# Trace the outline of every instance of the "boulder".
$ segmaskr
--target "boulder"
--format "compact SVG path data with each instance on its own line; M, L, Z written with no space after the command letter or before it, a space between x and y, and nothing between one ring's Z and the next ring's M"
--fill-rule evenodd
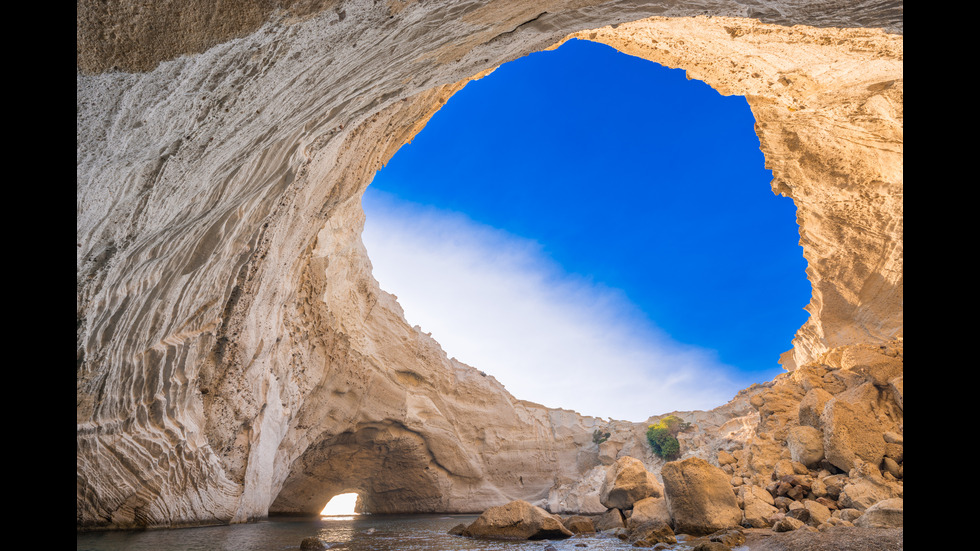
M453 535L461 536L466 535L466 529L468 525L461 523L456 525L447 532L448 534Z
M730 547L722 543L718 542L707 541L698 543L698 545L693 548L693 551L731 551Z
M903 487L897 483L890 482L883 477L876 466L869 464L861 464L860 466L852 470L850 474L849 483L845 485L838 499L839 505L843 508L853 508L863 512L876 503L880 501L897 497L903 497Z
M830 475L819 480L823 483L826 491L826 496L831 499L835 500L839 499L840 494L844 487L848 482L848 476L841 474L836 475Z
M715 542L723 544L730 547L736 547L745 543L746 539L744 532L740 529L729 529L727 530L722 530L711 534L705 537L711 542Z
M563 521L563 525L574 534L594 534L596 529L591 518L580 515L575 515Z
M634 503L633 511L627 523L627 528L632 531L632 527L653 522L662 522L667 524L671 524L671 518L669 509L665 497L649 497Z
M897 478L901 478L902 473L899 464L895 462L892 458L886 456L883 461L883 467L886 472L890 473L893 477Z
M717 457L718 462L719 466L732 465L736 464L737 462L736 458L731 454L724 450L719 450Z
M904 524L903 519L903 498L891 498L874 504L865 511L864 514L857 518L853 523L857 526L863 527L884 528L903 528Z
M627 509L632 507L635 502L650 497L663 497L663 488L653 474L647 471L643 463L636 458L625 456L617 460L609 469L600 497L600 501L605 507L612 508Z
M798 520L804 523L808 523L811 517L810 513L808 509L801 505L800 507L790 509L785 516L788 518L793 518Z
M488 509L466 528L466 532L472 537L488 539L517 540L563 539L574 535L562 523L559 518L542 509L522 500L517 500L504 505Z
M651 547L659 543L670 544L678 543L675 534L668 523L658 520L653 520L642 524L632 525L629 529L629 541L633 542L635 547Z
M629 539L629 534L628 530L624 527L609 529L605 534L606 535L625 541Z
M838 468L847 471L853 469L859 460L876 465L880 464L885 452L884 429L872 405L878 401L878 389L870 382L854 388L838 395L827 403L821 417L824 434L824 452L828 461Z
M904 447L902 443L890 443L886 441L885 446L885 456L890 458L898 463L902 463L904 460Z
M793 464L793 461L788 459L782 459L777 461L772 473L772 479L777 481L796 474L796 470Z
M788 532L802 528L807 525L803 522L794 518L787 516L775 523L771 529L775 532Z
M823 432L811 426L797 426L789 430L787 437L787 446L789 449L792 461L801 463L807 467L813 467L824 458Z
M326 545L317 537L307 537L302 540L300 546L301 551L322 551L327 549Z
M892 431L888 431L883 434L883 438L887 444L893 444L904 445L904 438L902 434Z
M742 519L742 512L737 505L736 497L727 477L723 471L704 460L696 457L665 464L661 472L670 513L674 521L674 527L677 532L699 535L704 535L720 530L739 526Z
M619 509L613 508L598 517L593 518L593 525L597 531L606 531L618 528L625 528L624 518Z
M767 528L771 525L769 520L778 510L774 505L773 497L765 490L756 486L744 486L740 488L739 495L743 503L743 517L741 525L754 528Z
M809 521L806 521L812 526L818 526L827 522L831 516L831 510L827 507L817 501L811 500L804 500L803 502L804 508L809 512Z

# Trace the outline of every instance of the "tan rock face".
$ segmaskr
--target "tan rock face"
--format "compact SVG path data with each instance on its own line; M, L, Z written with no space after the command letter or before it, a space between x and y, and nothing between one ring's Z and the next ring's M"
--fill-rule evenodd
M843 7L761 6L753 14L767 22L719 17L657 18L611 27L605 25L654 15L628 3L598 2L587 10L559 2L466 4L451 12L427 3L296 2L210 9L175 1L148 7L129 2L79 3L77 14L77 527L124 528L244 521L274 512L317 512L336 492L360 490L365 510L379 512L476 511L520 497L542 503L557 481L578 477L599 463L591 432L610 423L514 399L493 378L448 357L430 337L407 324L394 297L379 289L359 236L364 220L358 199L375 173L467 79L507 61L576 34L688 72L727 94L747 95L776 191L795 200L814 298L791 355L799 365L845 343L875 344L899 335L902 327L902 38L876 30L776 26L771 23L901 29L901 13ZM748 448L746 465L767 463L762 450L775 450L792 424L788 402L774 399L763 429L769 443ZM642 425L623 423L611 427L623 453L643 452ZM740 5L680 4L670 9L673 15L742 13ZM901 376L886 381L901 407ZM144 73L107 72L112 66ZM873 373L894 374L864 362Z

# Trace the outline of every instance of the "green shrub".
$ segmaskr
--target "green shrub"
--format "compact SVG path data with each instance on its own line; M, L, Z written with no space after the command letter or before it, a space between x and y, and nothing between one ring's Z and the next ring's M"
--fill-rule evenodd
M680 446L678 441L676 435L690 428L691 424L682 420L679 417L671 415L661 419L658 423L649 426L646 435L648 441L654 453L663 458L669 460L675 459L680 454Z
M596 429L593 433L593 441L597 446L608 440L612 433L607 432L603 433L600 429Z

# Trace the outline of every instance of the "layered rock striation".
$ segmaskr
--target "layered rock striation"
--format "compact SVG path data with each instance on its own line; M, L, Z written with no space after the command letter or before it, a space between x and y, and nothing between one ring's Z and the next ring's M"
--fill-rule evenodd
M511 59L576 36L687 71L725 94L746 94L777 191L795 199L813 292L809 319L783 362L790 370L844 344L880 344L902 332L902 36L902 10L885 3L834 5L765 4L752 9L728 2L636 5L627 2L433 3L394 2L288 2L234 13L201 13L178 2L149 8L128 2L79 3L77 32L77 384L77 527L85 530L241 522L275 513L316 513L334 493L358 490L365 510L377 512L478 511L516 499L559 506L575 481L602 463L630 454L658 467L642 443L643 424L600 420L515 399L494 379L446 355L434 340L406 322L395 298L379 288L359 236L364 221L359 198L375 173L465 82ZM693 454L753 437L759 414L746 406L757 388L714 412L691 413L686 419L700 424L685 448ZM841 458L877 456L877 450L854 445ZM596 428L611 433L601 450L590 439ZM704 13L736 17L692 17Z

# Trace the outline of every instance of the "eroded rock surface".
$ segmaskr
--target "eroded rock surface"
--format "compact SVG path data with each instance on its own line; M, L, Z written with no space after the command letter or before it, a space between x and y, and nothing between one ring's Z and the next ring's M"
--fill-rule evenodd
M446 5L416 2L285 2L235 10L115 1L77 5L77 527L129 528L247 521L274 512L316 512L337 492L360 490L364 509L377 512L478 511L519 498L541 503L560 497L604 457L633 455L655 472L662 464L646 450L642 423L604 421L515 399L494 379L446 355L431 337L407 324L395 297L379 289L359 236L364 220L358 200L374 174L465 81L515 57L558 43L572 33L669 66L682 68L726 94L746 94L777 191L795 199L813 294L808 320L783 364L800 367L845 344L878 344L902 335L902 38L876 29L901 32L901 9L856 2L843 5L766 4L747 9L730 3L678 3L666 10L624 3L500 2ZM758 387L712 412L692 412L684 418L698 426L682 443L683 453L710 457L724 447L740 458L731 470L745 481L768 475L799 413L800 388ZM820 385L832 396L870 381L885 406L902 408L902 376L887 359L876 363L857 353ZM866 458L869 452L856 439L840 457ZM603 452L590 441L596 428L612 434ZM695 17L700 13L761 18Z

